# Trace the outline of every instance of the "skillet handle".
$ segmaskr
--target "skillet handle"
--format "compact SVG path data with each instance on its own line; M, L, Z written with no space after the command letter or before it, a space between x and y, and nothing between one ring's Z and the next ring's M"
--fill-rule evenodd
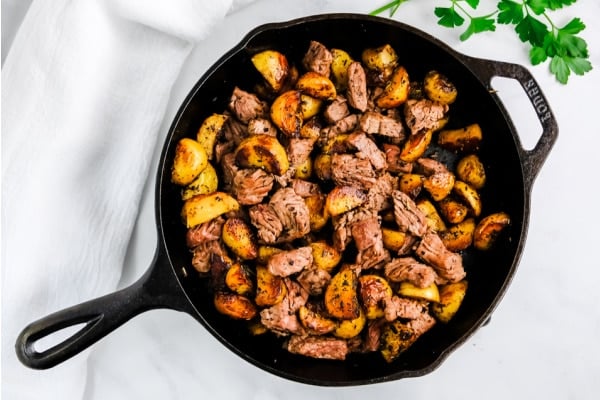
M135 316L147 310L159 308L168 308L190 313L190 304L175 278L163 252L158 250L149 269L139 280L130 286L110 294L62 310L42 318L26 326L18 337L15 346L18 358L25 365L34 369L49 369L81 352ZM35 347L37 341L60 331L80 324L86 324L65 340L43 351L37 351Z
M529 150L524 149L519 139L517 138L519 153L523 161L524 179L526 188L530 189L535 179L551 150L558 137L558 127L557 122L547 100L536 81L528 69L518 64L509 63L476 58L466 57L468 63L479 77L491 88L491 79L495 76L511 78L516 79L521 85L534 109L543 129L541 136L533 149Z

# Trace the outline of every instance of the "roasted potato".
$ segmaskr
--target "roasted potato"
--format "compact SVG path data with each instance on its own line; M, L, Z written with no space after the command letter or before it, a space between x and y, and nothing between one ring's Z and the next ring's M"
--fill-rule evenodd
M314 97L305 94L301 94L301 112L303 120L308 120L316 115L320 112L323 101Z
M362 331L366 324L366 319L365 314L362 309L359 309L359 315L357 318L338 321L336 327L333 332L333 335L339 338L345 339L349 339L357 336Z
M406 350L416 341L418 337L412 328L399 320L395 320L384 327L380 337L380 352L384 359L389 363L395 360L400 354Z
M296 89L308 95L318 99L330 101L336 99L337 93L334 83L328 78L316 72L310 71L300 76L300 77L296 83Z
M438 137L438 144L447 149L458 152L468 152L477 150L481 144L482 138L482 130L478 123L474 123L463 128L446 130L440 131Z
M215 192L207 195L197 195L185 201L181 213L182 219L186 227L190 228L209 221L221 215L231 211L235 211L239 210L240 206L236 199L224 192Z
M243 140L238 146L235 151L235 158L236 162L240 167L247 168L260 168L276 175L283 175L289 168L289 161L286 151L277 138L267 135L253 135Z
M326 197L321 194L316 194L303 199L309 211L309 216L311 231L316 232L322 229L325 225L329 219L329 215L326 211L325 207Z
M404 144L401 153L399 157L402 161L407 162L414 162L424 154L428 147L431 142L433 133L431 130L424 130L420 132L409 136L409 137Z
M242 259L247 260L255 259L258 255L258 247L254 233L248 224L242 218L229 218L222 227L222 239L226 246L236 255Z
M237 319L250 320L256 316L257 310L251 300L241 295L233 293L223 292L216 292L214 298L214 304L217 311L232 318Z
M461 222L465 219L468 214L468 208L464 204L457 200L449 197L446 197L438 203L440 213L447 222L451 224L456 224Z
M328 273L332 273L335 267L340 263L342 256L340 252L335 248L327 243L323 240L310 243L309 245L312 249L313 261L313 265L328 272Z
M393 291L386 279L378 275L369 274L359 276L359 289L360 299L365 309L365 317L370 320L380 318L384 316L384 307L383 302L384 298L391 298L393 294Z
M502 230L511 224L510 216L504 212L499 212L497 213L491 214L483 218L477 225L474 230L473 239L473 243L474 247L480 250L487 250L491 247Z
M440 297L437 285L434 283L424 288L419 287L407 281L401 282L397 291L401 296L407 297L415 299L424 300L434 302L438 302L440 299Z
M403 66L399 66L394 70L381 95L376 98L375 102L378 107L383 108L394 108L399 106L405 102L408 98L410 86L410 81L407 70Z
M330 155L334 153L344 153L348 148L347 138L351 135L342 133L336 135L330 139L322 146L321 150L323 154Z
M211 160L214 158L214 149L217 138L222 130L224 125L228 118L228 115L218 114L215 113L205 119L197 132L196 139L203 147L207 154L208 159Z
M446 226L444 222L433 203L426 198L422 198L416 202L417 206L425 216L427 225L430 229L436 232L441 232L446 230Z
M447 77L437 71L433 70L427 73L424 79L424 91L429 99L444 104L452 104L455 100L457 96L457 88Z
M456 313L460 307L465 296L468 286L466 279L458 282L446 284L439 287L440 301L431 305L431 310L434 316L441 322L448 323Z
M251 293L254 288L254 285L251 273L247 267L240 263L233 263L226 273L225 278L225 283L228 288L234 292L241 295L247 295Z
M333 57L331 65L332 79L335 85L337 90L342 90L347 87L348 75L347 70L349 65L354 61L350 55L346 51L334 48L330 50Z
M208 164L208 156L203 146L196 140L188 138L183 138L177 143L175 151L175 156L172 167L171 174L171 181L178 185L189 185L204 169Z
M313 168L317 177L322 180L331 180L331 154L325 154L321 153L315 157L313 164Z
M282 278L274 275L269 272L266 266L262 265L256 265L256 291L255 302L258 307L268 307L280 303L287 294L287 288Z
M445 231L440 233L440 237L446 248L451 251L456 252L464 250L470 246L473 242L473 239L475 227L475 220L472 218L467 218L457 224L452 226Z
M453 188L455 180L454 174L450 172L445 173L435 173L425 178L423 182L423 188L429 193L433 200L440 201L446 197L450 194Z
M335 186L329 193L326 200L325 209L328 214L332 216L336 216L353 209L361 205L366 201L367 197L364 191L353 186Z
M273 102L270 109L270 114L272 122L286 135L292 137L296 137L300 132L304 118L302 109L301 92L296 90L289 90L278 96Z
M305 161L298 165L296 165L296 169L294 173L294 177L298 179L302 179L307 180L312 176L312 160L309 156Z
M197 195L201 195L214 193L218 187L218 181L217 172L210 162L206 166L194 180L182 190L182 200L187 200Z
M288 61L285 55L275 50L265 50L254 55L251 59L252 63L272 89L273 91L278 92L283 86L288 76L289 70L289 66Z
M486 175L484 165L476 154L472 154L464 157L457 163L456 170L456 174L459 179L467 183L476 189L481 189L485 185L486 179Z
M354 271L349 268L343 268L333 276L325 291L324 300L325 307L328 313L333 317L339 319L345 319L352 320L358 318L360 315L361 308L359 303L357 294L358 278Z
M398 62L398 57L394 49L388 44L375 48L369 48L364 50L361 55L361 58L365 66L369 69L378 72L380 80L385 81L391 76Z
M382 228L382 238L384 247L391 251L397 252L404 247L406 241L407 233L399 231L383 227Z
M413 198L417 197L422 189L425 178L423 175L417 174L408 173L402 175L399 180L399 190Z
M454 183L453 191L469 208L470 213L476 217L481 214L482 205L481 200L477 191L468 184L462 181L458 180Z
M330 333L336 329L336 322L330 319L325 317L319 313L311 310L305 306L301 306L298 312L298 318L301 324L313 334L320 335Z

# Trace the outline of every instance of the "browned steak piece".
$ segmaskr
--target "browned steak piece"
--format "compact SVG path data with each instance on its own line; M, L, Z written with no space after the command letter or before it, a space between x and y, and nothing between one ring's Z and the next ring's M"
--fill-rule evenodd
M384 316L387 321L392 321L398 318L411 319L419 318L423 313L427 313L427 307L426 303L415 299L404 298L395 295L385 301Z
M236 157L235 153L226 153L222 158L220 163L221 171L222 172L220 176L224 185L224 189L228 191L231 189L231 185L233 185L234 178L239 169L235 161Z
M284 277L300 272L305 268L311 265L313 261L312 248L307 246L292 250L279 252L271 256L268 261L267 266L268 269L271 274Z
M358 125L359 116L355 114L350 114L337 121L334 125L332 125L321 128L319 137L317 143L317 145L321 147L325 145L329 140L335 137L340 134L350 132L354 130Z
M381 318L373 320L369 320L367 326L367 330L365 338L363 345L363 350L369 352L378 351L380 346L380 340L382 328L386 321L385 319Z
M271 136L277 136L277 129L273 123L269 119L265 118L254 118L249 121L247 129L249 135L264 134Z
M302 63L306 70L316 72L324 76L329 77L331 64L333 60L333 55L324 45L314 40L310 42L309 47L302 60Z
M317 296L322 294L324 290L331 280L331 276L328 272L323 269L312 266L308 266L298 275L296 279L305 290L309 292L310 295Z
M365 159L361 159L353 155L347 154L333 154L331 160L331 168L332 178L335 183L340 186L352 186L364 189L370 189L376 182L374 169L369 161Z
M431 266L421 263L412 257L403 257L393 259L384 266L384 272L386 277L393 282L398 282L407 281L418 287L424 288L429 286L434 283L437 275L435 271Z
M225 222L225 219L221 217L217 217L217 218L188 229L186 236L186 243L189 248L193 248L205 242L217 240L221 239L222 228Z
M225 253L218 240L212 240L200 244L193 249L192 265L198 272L202 273L206 273L210 271L211 263L211 255L214 254L218 255L223 256Z
M258 204L255 206L250 208L249 211L250 220L252 224L257 230L257 235L260 240L268 244L275 244L283 229L283 225L272 207L267 204Z
M338 216L332 217L332 223L334 231L333 238L333 246L339 251L344 251L349 243L352 241L352 225L357 222L376 216L374 210L360 207L349 211Z
M270 205L281 222L283 226L283 233L277 242L282 242L291 241L295 239L302 238L310 232L310 218L309 211L302 197L298 196L292 187L288 187L280 189L273 194L269 202Z
M287 350L292 353L310 357L322 359L345 360L349 350L346 340L331 337L317 336L302 336L294 335L289 340L287 344Z
M298 166L304 163L309 157L314 145L314 140L310 139L300 138L291 138L287 147L287 152L289 161L292 166Z
M330 124L335 124L336 122L349 115L349 111L347 101L343 96L338 95L329 105L327 105L323 113L324 119Z
M386 156L387 168L389 172L402 174L407 173L411 173L413 169L413 163L405 162L400 158L401 154L401 150L399 146L391 144L383 143L383 150Z
M388 137L402 139L405 137L404 128L401 122L393 118L374 111L368 111L360 116L359 125L361 130L369 134L376 134Z
M392 194L394 206L394 214L395 220L400 230L414 235L420 237L424 235L427 230L426 218L422 211L418 208L413 200L406 194L396 189Z
M354 108L360 111L364 112L367 108L368 103L367 86L366 74L360 62L354 61L347 67L348 79L348 85L347 89L348 103Z
M266 118L268 115L268 108L267 104L259 99L255 94L247 92L235 86L229 104L229 109L236 117L240 121L247 125L249 121L256 118Z
M304 335L306 331L297 317L296 313L301 306L305 305L308 298L308 293L297 283L287 278L284 281L287 288L287 294L281 302L275 305L265 309L260 312L261 322L265 327L280 335L296 334L300 335Z
M424 310L419 317L414 319L410 320L407 325L411 328L417 337L423 334L433 327L436 323L436 319Z
M241 122L235 118L228 118L223 126L223 135L225 142L230 143L235 147L245 138L248 137L248 132L247 125Z
M272 188L274 180L273 175L266 172L261 169L242 169L236 173L233 180L232 191L239 203L243 205L252 205L260 203L268 194Z
M413 135L425 130L434 130L439 128L442 120L443 120L448 109L447 105L439 103L426 99L419 100L409 99L404 106L404 114L406 123Z
M380 150L375 142L369 138L362 132L351 133L345 141L360 152L356 154L360 158L367 158L375 170L380 170L385 169L387 165L385 153Z
M291 179L291 186L295 193L301 197L304 198L320 194L321 192L320 188L318 184L301 179Z
M421 259L433 266L439 276L440 277L450 282L456 282L462 280L466 275L463 265L461 255L450 251L446 248L438 234L432 231L428 231L422 238L415 250L416 255Z
M367 193L367 199L365 203L365 207L378 212L392 207L392 192L397 189L398 185L397 178L387 173L385 173L377 178L375 184L371 187Z

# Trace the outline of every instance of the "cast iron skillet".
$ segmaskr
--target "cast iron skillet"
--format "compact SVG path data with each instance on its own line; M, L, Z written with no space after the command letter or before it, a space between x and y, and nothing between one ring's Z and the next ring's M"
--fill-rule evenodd
M430 372L486 322L506 291L516 270L525 242L528 224L531 190L534 179L557 138L558 130L556 122L545 98L531 74L523 66L468 57L456 52L441 42L414 28L388 19L352 14L331 14L313 16L282 23L268 24L256 28L206 72L191 91L178 112L164 144L156 184L156 214L158 241L155 257L146 273L130 287L58 312L32 323L23 330L16 343L17 356L27 366L38 369L50 368L82 351L136 315L149 309L168 308L189 313L224 345L250 363L271 373L295 381L324 386L360 385L425 375ZM413 79L420 79L431 69L442 71L459 89L458 99L451 107L450 127L461 127L477 121L485 134L479 154L487 169L488 183L480 192L484 207L482 215L502 210L511 214L513 223L490 252L466 251L464 260L469 282L469 291L459 312L448 325L438 324L391 364L384 362L379 354L351 355L345 362L316 360L293 355L282 349L281 342L270 335L251 337L238 323L216 312L206 282L190 272L190 253L185 244L185 230L180 218L181 202L179 188L170 183L170 170L177 141L186 136L193 137L204 118L214 112L223 112L235 84L249 91L260 79L250 61L250 56L261 50L272 48L280 50L298 64L311 39L320 41L330 48L342 48L358 60L363 49L389 43L397 50L401 61ZM516 79L530 100L544 130L535 147L530 151L523 149L512 121L489 83L494 75ZM86 324L68 339L39 353L34 347L35 342L57 331L78 324ZM449 163L454 163L454 154L442 153Z

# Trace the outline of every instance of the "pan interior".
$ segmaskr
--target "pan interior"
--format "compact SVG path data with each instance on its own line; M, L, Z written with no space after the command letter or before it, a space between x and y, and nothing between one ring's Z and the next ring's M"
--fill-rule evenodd
M184 290L197 312L196 318L225 345L248 361L266 370L289 379L317 385L357 385L426 374L438 366L447 354L470 336L488 317L502 296L516 268L523 234L525 199L522 170L513 126L497 99L463 62L461 57L441 43L414 29L393 21L362 16L333 15L326 17L311 18L257 28L210 69L199 81L180 110L165 144L159 179L159 224L170 261ZM363 49L388 43L394 47L413 81L422 79L429 70L435 69L446 75L459 89L458 101L451 105L449 127L460 127L476 122L482 126L484 138L479 154L486 167L488 183L480 192L483 204L483 215L498 211L506 211L511 215L513 224L499 239L495 247L487 252L468 250L463 254L469 289L461 309L448 325L437 324L394 362L388 364L377 354L351 356L344 362L314 360L289 354L282 347L282 341L270 335L251 336L241 324L217 313L213 306L212 296L206 281L197 277L190 266L191 254L185 245L185 230L180 217L181 206L180 189L168 182L175 144L183 137L194 137L202 121L213 112L220 113L225 110L234 86L250 91L261 79L250 61L250 56L263 49L277 49L299 66L310 40L316 40L331 48L345 49L355 59L359 59ZM458 156L433 148L453 164ZM188 270L187 276L182 271L182 266Z

